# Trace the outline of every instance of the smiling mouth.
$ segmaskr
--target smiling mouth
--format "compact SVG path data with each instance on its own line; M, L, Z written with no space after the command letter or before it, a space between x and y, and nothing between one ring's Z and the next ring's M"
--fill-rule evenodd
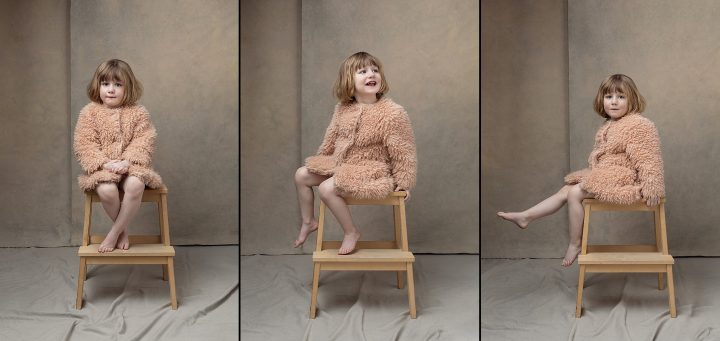
M370 86L374 86L378 84L374 81L371 81L367 83L364 85Z

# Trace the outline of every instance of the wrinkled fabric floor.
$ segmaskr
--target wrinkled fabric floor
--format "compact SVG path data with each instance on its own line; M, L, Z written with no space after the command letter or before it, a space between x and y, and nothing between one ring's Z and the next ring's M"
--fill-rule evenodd
M414 266L417 315L417 319L410 320L406 285L405 289L396 289L396 272L374 271L321 271L318 295L318 314L315 320L309 319L313 264L311 255L262 256L241 256L241 337L242 341L297 340L321 341L326 340L403 340L412 341L435 340L479 340L478 255L417 255Z
M578 279L578 268L577 264L566 270L560 266L561 259L481 259L481 338L488 340L613 340L666 340L670 341L705 340L720 340L720 280L720 258L675 258L674 275L677 317L673 319L669 314L667 289L661 291L657 290L657 274L647 273L587 273L583 294L583 305L582 318L574 318Z
M76 310L75 305L79 259L76 247L50 248L0 248L0 340L211 340L238 340L238 246L176 246L175 271L178 310L170 310L169 283L162 280L162 269L160 265L90 265L84 291L84 304L82 310Z

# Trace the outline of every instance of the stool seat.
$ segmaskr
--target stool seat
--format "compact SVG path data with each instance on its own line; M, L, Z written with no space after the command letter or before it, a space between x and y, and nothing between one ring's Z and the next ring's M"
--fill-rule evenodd
M117 248L110 252L99 253L98 248L101 244L92 244L87 246L81 246L78 251L78 256L91 257L121 257L144 256L175 256L175 251L173 246L168 246L161 244L131 244L131 247L127 250L123 250Z

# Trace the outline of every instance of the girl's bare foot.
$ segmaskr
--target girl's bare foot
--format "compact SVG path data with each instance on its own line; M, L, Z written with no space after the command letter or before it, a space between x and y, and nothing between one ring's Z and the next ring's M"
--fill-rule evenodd
M355 250L355 246L361 235L359 231L356 230L356 232L349 234L345 234L340 248L338 252L339 255L346 255Z
M308 235L313 232L317 230L318 226L318 221L314 220L307 224L303 223L301 226L300 232L298 237L294 242L294 247L296 248L304 244Z
M129 239L129 235L127 232L127 230L123 230L120 234L118 238L116 246L118 249L127 250L129 249L129 244L130 246Z
M565 258L563 260L561 264L564 267L568 267L573 264L575 260L581 251L581 247L579 246L575 246L571 244L568 248L566 252Z
M98 248L98 252L101 253L108 252L112 252L114 249L117 243L119 237L119 233L118 233L113 229L111 229L111 230L103 241Z
M522 229L526 229L529 223L530 219L526 215L521 212L498 212L497 215L504 219L512 222Z

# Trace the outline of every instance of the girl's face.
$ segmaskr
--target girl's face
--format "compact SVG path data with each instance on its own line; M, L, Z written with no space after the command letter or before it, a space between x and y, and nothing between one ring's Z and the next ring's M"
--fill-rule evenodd
M101 99L106 106L112 108L118 107L122 102L124 95L124 85L121 81L117 80L109 81L105 80L100 82L100 95Z
M604 108L605 112L609 115L611 119L616 120L622 117L626 114L628 109L627 100L625 94L617 92L612 92L604 95Z
M380 89L381 81L381 77L378 66L371 65L357 70L354 75L355 96L368 97L371 95L374 97Z

